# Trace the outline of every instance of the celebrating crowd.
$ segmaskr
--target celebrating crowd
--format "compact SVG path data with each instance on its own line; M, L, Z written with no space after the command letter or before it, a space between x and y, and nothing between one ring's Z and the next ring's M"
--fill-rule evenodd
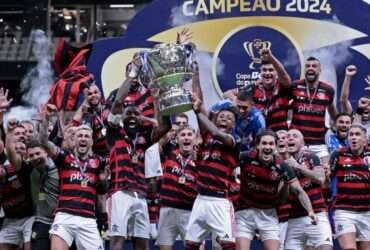
M84 101L72 115L61 118L59 108L49 103L42 109L39 122L11 118L1 127L0 155L0 205L3 217L0 233L0 249L66 250L71 248L88 250L101 249L122 250L125 241L130 240L135 249L149 249L149 238L162 250L171 250L176 240L183 240L186 249L202 249L207 237L211 236L214 249L250 249L252 240L258 238L267 250L333 249L333 239L337 239L343 250L370 250L370 151L367 146L370 132L370 97L361 97L355 111L348 99L351 81L357 70L354 65L347 66L337 108L334 88L320 80L321 64L315 56L307 58L304 65L304 79L292 80L282 65L269 49L261 49L262 62L260 76L257 82L242 89L233 89L224 93L224 99L212 105L208 111L204 104L197 63L193 61L192 92L192 108L198 123L197 128L193 127L185 113L163 116L158 111L158 89L152 87L142 75L141 63L137 56L126 66L126 80L104 101L100 89L93 83L83 89ZM0 110L1 122L11 103L7 90L0 89ZM326 111L330 117L331 128L325 128Z

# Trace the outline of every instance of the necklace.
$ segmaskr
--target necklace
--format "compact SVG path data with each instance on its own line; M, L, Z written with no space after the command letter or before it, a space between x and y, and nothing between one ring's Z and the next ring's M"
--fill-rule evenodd
M318 89L320 85L320 81L317 85L312 96L311 96L309 84L306 81L306 86L307 98L309 102L309 105L312 105L313 100L315 97L317 93Z

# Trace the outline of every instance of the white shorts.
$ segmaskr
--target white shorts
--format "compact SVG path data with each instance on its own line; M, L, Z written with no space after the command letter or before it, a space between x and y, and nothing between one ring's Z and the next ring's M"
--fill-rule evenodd
M356 233L356 237L358 238L358 241L370 241L370 211L363 212L359 212L344 210L336 210L334 216L335 227L336 237L338 237L344 234L351 233Z
M288 221L284 221L286 222L281 222L279 223L279 227L280 243L279 250L283 250L284 249L284 245L287 231L288 227Z
M148 211L147 203L146 199L138 196L136 192L126 191L117 191L107 200L107 204L108 222L109 227L108 236L117 236L126 237L130 236L135 237L149 239L150 237L150 223Z
M188 226L186 232L185 240L194 242L201 243L209 233L213 233L218 236L219 240L235 242L235 237L234 232L235 226L234 209L232 203L227 199L201 195L198 195L194 203L191 213Z
M158 236L158 232L157 225L156 223L151 223L150 226L150 239L156 240Z
M328 148L326 144L322 144L318 145L308 145L306 148L317 156L321 161L321 158L330 156L329 155L329 153Z
M15 245L19 246L20 244L30 242L31 238L32 231L32 227L35 217L33 216L29 216L31 217L27 217L19 219L15 219L5 218L2 225L0 232L0 243L3 243Z
M307 242L312 243L312 246L317 247L324 245L328 245L333 246L332 234L328 216L326 212L322 212L316 214L318 218L318 222L316 226L311 223L311 219L307 216L288 220L288 228L286 237L285 241L285 245L284 249L288 250L296 250L303 249Z
M187 225L189 221L191 211L187 210L180 209L168 207L161 207L160 212L158 226L158 237L156 243L156 245L172 246L175 243L177 236L180 236L181 240L185 240L186 230Z
M99 250L104 249L102 240L99 233L97 226L96 219L92 218L88 218L84 217L61 212L57 212L53 223L49 232L52 235L56 235L63 239L67 244L69 246L71 246L74 239L78 250L79 249Z
M280 240L278 216L277 217L276 209L264 209L250 208L236 212L236 220L237 230L236 237L246 238L252 241L255 235L257 229L258 230L262 241L269 240Z

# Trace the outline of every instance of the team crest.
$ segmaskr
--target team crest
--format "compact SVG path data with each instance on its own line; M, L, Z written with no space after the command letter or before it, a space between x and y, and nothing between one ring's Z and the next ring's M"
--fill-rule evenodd
M366 156L365 158L364 156L363 162L364 160L364 164L368 167L370 167L370 156Z

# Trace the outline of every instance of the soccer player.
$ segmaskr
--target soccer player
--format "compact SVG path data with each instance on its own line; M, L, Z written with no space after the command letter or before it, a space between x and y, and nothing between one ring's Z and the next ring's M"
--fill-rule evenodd
M233 171L236 166L239 152L239 146L238 141L232 134L232 130L235 126L236 114L232 109L228 109L220 110L216 116L215 120L215 124L209 120L205 114L200 112L201 108L201 101L194 95L194 109L196 113L202 134L203 142L200 146L196 162L197 166L197 185L198 195L195 201L190 217L186 235L186 249L198 249L208 233L213 233L217 235L217 240L223 249L233 249L235 238L233 230L234 218L234 207L229 199L230 181Z
M83 124L86 124L92 128L93 132L93 142L94 140L93 148L93 152L105 158L109 153L106 139L106 126L104 122L105 118L103 101L100 89L96 85L92 85L85 90L85 98L83 102L79 108L75 113L71 122L72 125L76 127Z
M335 214L334 220L336 236L342 249L349 250L357 249L362 250L370 249L370 201L369 197L370 191L370 151L367 145L366 130L361 124L353 124L349 130L348 135L348 147L341 148L333 153L330 161L332 169L332 175L337 178L337 191L334 204ZM356 241L358 241L358 249L356 246Z
M5 217L0 232L0 249L9 250L17 249L23 244L25 250L30 250L31 248L30 242L31 238L32 225L34 221L34 211L30 189L30 174L32 169L22 164L23 159L26 157L26 147L24 143L25 139L25 128L20 124L14 120L9 122L8 123L8 131L6 137L5 149L7 157L1 161L8 159L0 166L0 203L5 215Z
M168 123L160 123L161 125L156 127L144 125L144 118L138 107L134 106L128 106L122 110L124 106L123 96L127 94L128 88L127 84L134 84L131 80L121 85L119 89L108 118L109 127L108 125L107 137L112 147L110 154L111 178L109 189L109 198L107 204L110 244L110 248L114 250L121 250L126 238L132 235L135 249L146 249L148 246L148 242L150 230L150 223L146 198L149 186L149 182L145 177L145 169L144 160L145 152L153 143L153 141L157 141L169 130ZM155 102L155 114L157 106ZM166 117L162 119L170 119Z
M303 249L308 240L316 249L325 250L331 250L333 246L331 229L327 213L327 209L322 191L325 180L325 173L323 168L320 164L320 160L316 155L305 149L304 144L304 139L302 134L299 130L293 129L288 130L288 150L292 158L284 162L294 169L302 187L309 196L316 218L313 218L306 210L295 196L291 195L289 199L291 207L289 213L288 227L284 250L296 250Z
M317 154L321 161L326 162L328 161L328 152L327 147L325 144L325 116L327 108L331 118L334 121L336 114L336 107L334 103L334 91L333 87L326 83L320 81L321 66L319 60L314 57L309 57L305 63L305 78L292 83L291 88L292 108L293 112L292 116L291 129L297 129L301 131L304 137L304 141L310 150Z
M175 242L178 235L185 241L186 228L197 192L196 189L196 170L194 149L196 134L195 130L188 126L178 128L177 135L178 146L174 146L169 142L163 146L162 155L163 176L161 177L160 196L160 214L158 228L158 236L157 243L161 250L170 250Z
M289 213L290 205L288 200L289 192L289 186L285 184L281 187L280 191L280 195L281 201L277 209L277 213L279 221L280 243L280 245L279 250L283 250L284 248L286 234L288 226ZM280 156L284 160L286 160L291 157L288 151L288 144L287 131L285 130L280 130L276 132L277 138L277 151Z
M76 143L73 151L66 151L49 142L47 134L48 121L56 110L56 106L48 105L45 112L40 133L41 144L46 148L49 155L54 161L59 170L60 182L59 188L60 192L55 218L50 230L52 250L67 250L71 245L74 240L78 249L103 249L103 244L97 227L96 216L96 196L98 191L102 189L108 176L108 170L104 159L92 153L93 138L92 137L92 129L85 125L80 126L76 128L75 135Z
M283 163L283 159L275 154L277 137L273 131L268 130L260 133L255 139L256 149L245 153L241 154L240 164L241 170L241 187L239 209L236 213L237 235L237 249L249 249L256 232L258 230L264 245L264 249L273 250L279 249L279 224L276 209L278 207L279 189L282 180L289 185L291 192L298 196L299 201L306 210L310 217L315 217L309 198L300 185L295 173L292 168Z

